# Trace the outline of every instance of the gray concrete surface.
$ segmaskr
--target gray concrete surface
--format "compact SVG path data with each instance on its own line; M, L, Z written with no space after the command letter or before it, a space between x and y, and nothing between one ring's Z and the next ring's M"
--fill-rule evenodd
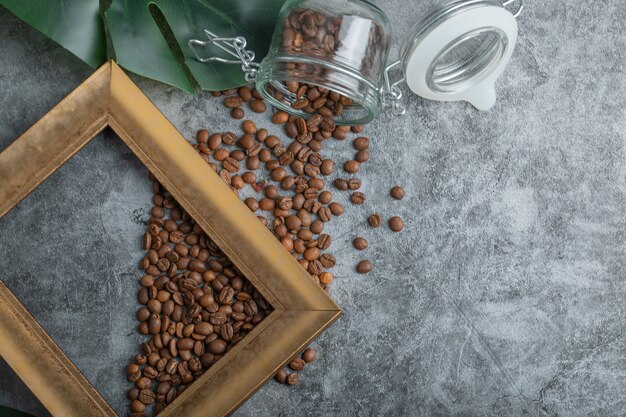
M497 85L498 103L493 110L481 113L463 104L432 103L411 95L405 118L383 116L369 127L373 157L361 176L369 198L364 207L349 207L342 221L331 224L338 261L332 295L345 310L345 316L318 340L319 360L304 373L301 384L293 389L269 382L236 413L236 417L319 416L623 416L626 408L625 292L626 168L625 153L626 105L626 10L616 0L585 3L529 1L520 25L520 40L511 65ZM88 146L0 222L0 275L116 410L125 413L123 367L138 345L134 315L139 241L150 199L144 169L116 138L107 133ZM70 54L0 9L0 150L6 147L93 71ZM233 126L218 101L205 94L193 96L135 76L141 88L189 139L199 127L222 130ZM4 363L0 367L0 402L41 416L47 414ZM419 2L377 1L404 34L421 11ZM407 227L401 235L366 227L365 219L371 211L403 215ZM341 162L353 154L348 142L334 142L325 152ZM352 269L362 255L375 261L374 273L358 277ZM357 233L370 239L370 250L357 254L349 243ZM407 189L407 198L399 203L388 198L388 189L397 182ZM255 120L269 126L266 116Z

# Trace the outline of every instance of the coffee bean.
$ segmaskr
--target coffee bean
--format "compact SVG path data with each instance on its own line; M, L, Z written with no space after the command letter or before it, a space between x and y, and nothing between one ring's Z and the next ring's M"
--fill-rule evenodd
M328 249L331 245L332 242L332 238L327 234L321 234L318 239L318 245L319 249L324 250ZM318 256L315 258L319 257L319 254L319 253L317 254Z
M405 194L405 192L403 188L399 186L393 186L395 187L391 188L390 193L391 197L397 200L400 200L404 198Z
M245 102L249 102L253 98L252 93L249 87L247 86L243 86L238 89L237 93L241 99Z
M382 219L380 215L376 213L369 216L368 221L371 226L375 228L379 227L382 223Z
M150 334L154 335L159 333L161 328L161 320L159 315L155 313L152 313L149 320L148 327Z
M256 124L252 121L251 120L247 120L242 123L242 130L249 135L256 134L257 130Z
M227 145L231 145L235 144L237 140L237 136L232 132L227 132L222 135L222 139L223 143Z
M305 363L310 363L314 361L316 357L316 351L310 348L308 348L303 352L301 356Z
M292 109L299 110L303 109L309 105L309 101L305 98L303 98L298 100L291 104Z
M322 175L326 176L331 175L334 171L334 163L333 161L329 159L324 159L326 160L323 160L320 166L320 171Z
M357 264L356 271L361 274L365 274L370 272L373 268L373 267L372 263L368 260L362 260Z
M370 158L369 153L368 151L364 150L360 151L359 151L356 153L354 158L357 162L362 163L369 161Z
M224 105L229 108L234 108L239 107L243 104L243 100L239 97L233 96L232 97L228 97L224 99Z
M305 369L306 363L303 359L299 358L295 358L294 360L290 362L289 366L292 370L297 371L301 371Z
M357 190L361 188L361 184L362 184L361 180L357 178L352 178L347 181L348 189L353 190Z
M177 348L179 351L184 350L190 350L192 349L194 344L194 340L190 338L184 338L177 341Z
M289 114L283 111L277 111L273 116L271 121L275 124L282 124L286 123L289 119Z
M348 183L346 180L339 178L334 181L334 184L337 189L338 189L343 191L348 190Z
M329 285L333 282L334 278L332 274L328 272L322 272L319 276L319 280L321 284L325 285Z
M227 344L224 340L220 339L216 339L209 343L208 346L209 351L213 354L218 354L220 355L225 353L226 351Z
M344 212L344 208L341 204L336 202L331 202L328 207L333 215L338 216L342 215Z
M404 227L404 223L402 219L398 216L394 216L389 219L388 224L390 229L395 232L400 232Z
M136 388L132 388L127 391L127 398L131 400L131 401L134 400L138 399L139 394L140 390Z
M359 137L354 140L353 145L356 150L361 151L366 150L369 148L369 144L370 144L369 138L365 137Z
M143 375L148 378L151 379L155 379L158 375L158 371L154 368L150 366L148 366L143 369Z
M293 122L289 121L285 123L285 129L284 127L285 133L286 135L291 138L295 138L298 134L298 130L296 124Z
M153 404L156 398L156 394L153 391L148 389L145 389L140 391L138 399L144 404L147 405Z
M229 323L224 323L220 328L220 334L224 340L228 342L228 341L232 340L234 335L234 331L233 326Z
M318 219L319 220L316 220L311 223L310 230L315 234L321 234L324 229L324 222Z
M146 409L146 405L137 399L132 401L130 407L132 412L137 413L143 413Z
M256 136L257 140L261 143L265 142L268 136L268 132L267 129L263 128L262 128L257 131Z
M204 129L202 129L197 132L196 139L198 143L204 143L206 144L209 138L209 134L208 130Z
M354 247L358 250L364 250L368 248L368 242L365 238L361 237L356 237L352 242Z
M148 250L151 247L152 243L152 237L148 232L144 233L143 244L143 248L144 250Z
M249 105L251 110L257 113L262 113L266 111L266 106L264 101L262 100L256 99L251 101Z
M297 216L293 215L289 216L285 219L285 224L289 230L296 230L300 228L302 224L302 220Z
M320 220L324 222L329 222L332 218L332 213L328 207L324 206L319 209L318 214Z
M354 174L358 172L360 167L360 163L354 160L350 160L345 162L343 167L345 172Z
M275 376L276 381L282 384L285 384L287 381L287 377L288 375L286 371L282 369L278 371L278 372Z
M359 205L363 204L366 200L366 196L364 193L360 192L357 191L357 192L352 193L350 199L352 203Z
M299 383L299 374L295 372L294 373L290 373L287 378L287 383L290 385L295 385Z
M332 268L334 267L336 263L336 259L333 255L328 253L325 253L321 255L319 260L321 265L325 268Z
M245 114L244 110L240 107L236 107L231 110L231 116L232 118L237 120L242 119L245 115Z
M312 261L318 259L320 255L320 251L317 247L313 247L305 250L303 254L304 259L308 261Z

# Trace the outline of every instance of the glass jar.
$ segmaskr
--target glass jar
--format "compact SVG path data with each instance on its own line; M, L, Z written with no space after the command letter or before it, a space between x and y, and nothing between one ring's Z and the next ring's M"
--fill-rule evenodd
M245 49L245 38L221 38L205 29L208 41L192 39L188 42L200 62L215 61L241 63L247 80L254 82L259 93L274 106L295 115L306 117L320 109L333 116L337 124L352 125L368 123L383 109L390 108L396 115L404 112L400 84L405 82L414 93L429 99L443 101L467 101L483 111L495 104L494 84L511 57L517 38L516 18L524 8L520 0L515 14L505 8L517 0L459 0L446 2L430 0L430 12L414 26L402 43L398 60L387 65L392 33L391 24L383 11L365 0L287 0L280 12L268 54L259 64L254 62L254 54ZM215 44L238 59L230 60L217 56L202 58L194 47ZM397 69L402 73L400 78L392 83L390 73ZM327 90L334 92L330 100L319 93Z
M256 77L256 86L259 93L276 107L304 117L323 104L319 98L308 99L309 109L300 109L292 107L301 97L297 90L288 88L297 83L324 88L337 92L346 98L332 110L339 122L354 121L358 124L372 120L382 107L381 78L386 66L391 38L391 26L385 14L376 6L360 0L296 0L286 2L279 16L269 52L262 62Z

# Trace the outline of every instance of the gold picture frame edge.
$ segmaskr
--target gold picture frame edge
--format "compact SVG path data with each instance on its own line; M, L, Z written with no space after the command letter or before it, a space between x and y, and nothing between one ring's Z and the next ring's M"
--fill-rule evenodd
M100 416L117 417L116 413L89 382L8 288L4 283L0 282L0 340L0 357L6 358L9 365L29 388L36 386L37 396L39 400L53 416L72 416L76 410L90 410L85 416ZM46 383L45 389L38 388ZM42 380L40 375L45 375L46 379ZM58 400L64 397L65 401Z
M0 218L6 214L100 132L109 126L190 214L274 308L273 312L213 367L208 370L161 413L165 417L201 416L214 417L229 415L250 396L282 366L341 316L341 310L238 198L209 167L169 121L112 60L105 64L0 154ZM95 393L89 406L77 405L76 416L115 416L103 410L100 401L107 403L92 386ZM11 363L15 352L9 351L2 356L23 380L32 380L34 375L46 381L47 371L27 369L20 363ZM0 310L0 324L11 319L15 305L7 309L6 296L0 299L4 305ZM54 388L47 385L37 385L33 391L37 397L53 397ZM61 354L54 357L69 368L75 366L49 338ZM28 312L22 326L40 327ZM62 396L47 401L46 407L59 408ZM219 393L222 382L231 388L237 395ZM91 386L77 369L77 383ZM253 374L241 371L247 367L254 369ZM0 292L11 292L3 284Z

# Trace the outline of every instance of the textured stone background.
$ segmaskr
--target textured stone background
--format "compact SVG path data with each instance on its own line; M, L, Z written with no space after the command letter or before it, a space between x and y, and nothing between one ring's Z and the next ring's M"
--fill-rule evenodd
M622 415L626 406L625 295L626 163L625 159L626 97L626 9L617 1L574 3L530 1L520 24L520 39L512 63L497 85L498 103L491 112L479 112L461 103L432 103L411 95L406 118L382 117L370 127L373 159L361 174L369 198L365 207L349 207L345 216L331 225L338 262L332 295L345 310L345 316L318 340L320 359L303 374L303 382L294 389L269 382L235 414L239 417L314 416L535 416ZM125 413L123 366L138 346L134 315L139 242L150 198L145 171L117 139L107 133L89 145L0 222L0 275L116 410ZM92 72L86 65L0 8L0 150L6 147ZM188 139L200 127L221 130L234 127L219 103L207 94L192 96L135 76L137 83ZM0 402L42 416L46 412L3 362L0 366ZM416 2L378 0L400 33L405 33L424 9ZM397 235L366 227L365 218L372 211L405 217L406 231ZM367 256L375 261L375 272L359 277L352 270L359 257L349 243L357 233L371 240ZM325 152L341 162L353 154L349 142L334 142ZM387 192L396 182L405 186L408 197L400 203L389 199Z

